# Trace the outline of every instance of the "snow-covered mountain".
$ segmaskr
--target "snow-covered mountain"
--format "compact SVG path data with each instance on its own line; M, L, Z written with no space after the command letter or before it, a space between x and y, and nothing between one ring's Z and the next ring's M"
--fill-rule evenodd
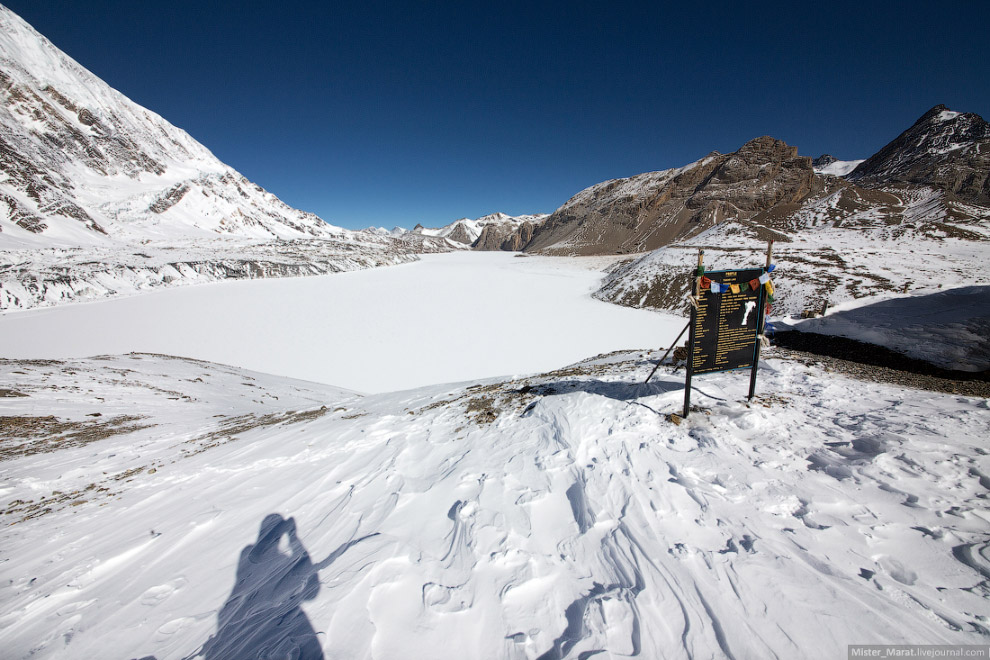
M291 208L215 158L205 147L158 115L135 104L78 64L9 10L0 5L0 148L3 154L0 188L0 246L102 243L107 237L132 241L214 236L225 234L264 239L342 236L344 230L328 225L317 216Z
M934 187L961 201L990 206L990 125L980 115L953 111L942 105L937 105L922 116L913 125L850 173L848 178L856 183L873 187L897 185L922 185Z
M153 112L135 104L78 64L8 9L0 5L0 221L0 311L113 295L153 287L230 278L320 274L415 260L416 253L448 250L453 246L445 240L418 236L398 237L335 228L313 214L294 209L215 158L203 145Z
M844 177L856 168L860 164L865 161L862 159L858 160L846 161L839 160L830 154L824 154L813 160L813 168L816 174L828 175Z
M488 251L498 250L519 251L529 242L536 227L546 220L549 214L530 214L518 216L511 216L498 212L475 219L462 218L440 228L426 228L418 224L411 232L423 235L444 237L477 250Z

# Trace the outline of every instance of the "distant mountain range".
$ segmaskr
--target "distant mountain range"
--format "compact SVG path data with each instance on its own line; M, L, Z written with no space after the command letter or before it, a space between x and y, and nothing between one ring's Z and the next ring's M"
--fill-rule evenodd
M825 203L830 205L829 219L838 225L853 224L869 209L883 217L886 225L904 224L918 194L932 199L940 225L927 225L930 231L967 232L966 225L987 218L990 201L990 140L987 123L977 115L954 112L939 104L923 115L914 125L868 160L841 161L828 154L813 159L798 155L798 149L766 135L748 142L730 155L713 152L688 166L602 182L579 192L550 215L510 217L500 213L475 220L459 220L440 229L414 229L420 233L450 238L478 250L514 250L553 255L642 254L696 237L727 221L753 235L787 241L798 219Z
M418 224L410 231L415 234L444 237L475 250L490 251L504 250L509 251L519 251L529 243L535 230L549 215L543 214L512 216L498 212L475 219L462 218L440 228L426 228Z

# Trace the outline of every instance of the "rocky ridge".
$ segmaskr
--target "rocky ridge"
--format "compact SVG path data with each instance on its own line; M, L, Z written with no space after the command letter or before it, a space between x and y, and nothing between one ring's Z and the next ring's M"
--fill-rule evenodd
M536 231L525 251L564 255L584 255L646 252L695 235L729 219L759 224L764 214L788 206L796 207L809 196L821 189L822 183L814 174L811 158L799 156L796 148L776 139L764 136L748 142L730 155L713 152L701 160L681 168L643 174L633 177L600 183L577 194L551 215Z
M828 155L815 160L798 156L795 148L768 137L753 140L731 155L712 154L685 167L600 183L575 195L544 223L524 250L549 254L633 254L628 262L612 268L596 297L627 306L683 311L692 268L699 250L706 249L709 268L760 267L768 240L774 239L781 278L775 299L775 313L798 315L849 300L887 293L902 293L936 285L948 279L978 283L988 281L984 271L990 237L990 207L981 196L988 172L985 122L976 115L956 113L937 105L891 144L853 170L854 161L839 161Z

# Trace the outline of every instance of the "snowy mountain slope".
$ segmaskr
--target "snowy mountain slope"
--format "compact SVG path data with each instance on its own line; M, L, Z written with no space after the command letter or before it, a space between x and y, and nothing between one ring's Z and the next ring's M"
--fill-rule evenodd
M395 238L333 227L314 215L291 208L214 157L204 146L154 113L131 102L66 55L9 10L0 6L0 211L0 310L17 309L143 290L149 287L237 277L315 274L415 260L414 253L451 250L448 241L415 236Z
M980 115L953 111L942 105L936 105L909 128L850 173L848 179L871 187L911 184L923 185L935 187L963 201L983 205L990 205L990 125Z
M224 234L266 239L283 238L341 237L345 231L325 224L318 216L292 209L215 158L206 148L156 114L131 102L69 57L5 7L0 7L0 147L4 154L0 198L0 246L103 242L108 237L126 240L157 239Z
M813 168L816 174L844 177L856 168L860 164L865 161L862 159L858 160L846 161L839 160L829 154L825 154L813 160Z
M618 353L540 376L365 397L206 363L143 354L65 362L0 362L3 491L0 542L0 644L9 658L147 657L239 657L236 649L306 649L316 658L576 658L594 655L654 657L838 657L849 644L986 644L990 563L985 506L990 470L982 439L990 432L986 401L859 382L770 356L761 369L757 403L744 405L745 375L719 374L697 379L694 399L703 407L677 426L663 416L680 409L682 378L662 374L648 386L640 384L651 366L640 353Z
M781 268L777 273L774 316L797 315L856 300L867 302L900 293L935 293L938 289L988 283L984 267L990 256L990 205L964 200L966 186L947 185L945 181L978 181L990 171L990 164L978 162L985 148L975 141L950 152L969 155L964 163L939 159L929 149L954 136L961 140L983 121L977 116L950 112L938 107L847 177L856 183L831 176L817 176L814 191L798 204L779 205L752 216L735 216L612 270L597 295L602 299L630 306L674 310L683 309L698 249L706 249L709 268L760 267L767 239L776 240L775 259ZM908 174L922 172L928 166L936 175L908 179Z

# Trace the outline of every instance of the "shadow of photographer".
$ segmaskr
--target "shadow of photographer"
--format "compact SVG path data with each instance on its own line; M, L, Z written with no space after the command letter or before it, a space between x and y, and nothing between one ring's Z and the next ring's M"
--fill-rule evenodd
M320 591L319 571L329 566L351 546L378 534L372 534L344 543L322 561L314 563L298 536L294 518L285 519L280 514L270 514L263 519L256 542L244 548L240 555L234 588L219 613L217 633L209 638L195 657L202 657L206 660L243 660L253 658L291 658L295 660L323 660L322 643L301 606L303 602L314 599Z

